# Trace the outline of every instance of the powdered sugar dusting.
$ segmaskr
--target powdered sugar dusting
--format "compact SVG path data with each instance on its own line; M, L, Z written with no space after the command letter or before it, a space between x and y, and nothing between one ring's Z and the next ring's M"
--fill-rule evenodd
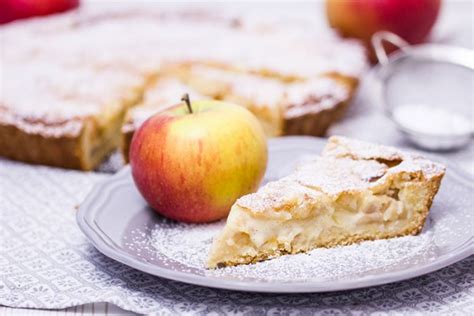
M191 68L191 75L198 80L210 83L208 84L219 86L226 90L229 94L238 96L241 98L252 101L254 107L272 107L279 106L285 94L286 85L277 79L260 76L255 74L236 71L228 71L224 69L215 68L197 65Z
M390 181L392 175L399 173L422 173L426 179L436 176L442 176L445 170L444 166L417 155L406 153L394 148L355 140L338 136L332 136L323 150L322 156L316 156L311 160L299 166L295 172L279 180L267 184L255 193L244 196L237 201L238 205L256 212L262 212L269 209L276 209L295 200L303 201L307 197L311 197L318 192L334 195L340 194L344 192L365 190L379 186ZM400 163L390 168L383 161Z
M141 104L128 110L125 123L122 127L122 132L126 133L128 132L132 132L138 128L144 121L156 113L180 102L180 97L187 92L192 100L208 99L208 97L203 96L189 86L184 84L179 79L166 77L160 79L150 87L145 93Z
M389 268L409 262L416 262L418 257L424 258L434 253L434 247L431 242L432 236L429 232L418 236L411 236L386 240L370 241L343 247L316 249L306 254L287 255L282 257L250 265L244 265L219 269L209 273L223 276L226 275L257 279L269 277L273 280L286 281L303 281L308 279L317 280L332 280L360 276L368 272L384 271Z
M204 268L207 255L213 239L224 226L223 222L214 223L202 225L196 224L195 225L178 223L164 220L162 225L158 225L152 230L150 242L152 246L161 253L168 257L195 268Z
M333 108L337 104L347 99L350 93L347 87L330 78L320 77L321 78L316 78L303 83L291 85L287 91L287 97L288 107L285 112L285 116L289 118L296 117L309 113L316 113L324 110Z
M301 166L294 174L288 177L293 178L295 182L299 183L304 186L318 189L329 194L338 194L349 191L361 191L387 180L383 176L387 170L386 166L374 160L354 160L346 158L340 158L336 159L332 157L322 157L317 157L314 161ZM376 181L371 181L371 179L376 179Z
M366 160L383 160L391 162L401 162L399 164L389 170L394 173L403 171L410 172L415 172L420 171L428 178L442 174L445 172L445 167L441 164L433 162L417 154L402 151L394 147L376 144L340 136L332 136L323 150L323 156L334 157L349 157L353 159Z
M433 233L428 230L417 236L409 236L385 240L369 241L358 244L333 248L319 248L306 253L291 255L287 255L250 265L243 265L212 270L206 270L205 265L213 237L224 227L224 222L197 225L172 222L161 218L159 223L151 229L149 233L139 234L135 242L141 240L138 244L155 252L163 260L175 261L184 265L191 269L196 269L209 276L224 277L233 277L239 279L255 279L267 281L286 281L331 280L354 277L369 273L381 272L398 267L415 264L420 260L425 260L435 255L436 247L433 241Z

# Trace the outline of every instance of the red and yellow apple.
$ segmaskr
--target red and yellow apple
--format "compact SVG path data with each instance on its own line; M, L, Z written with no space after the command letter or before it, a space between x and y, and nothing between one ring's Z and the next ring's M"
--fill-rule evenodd
M155 115L143 123L133 136L130 151L130 164L134 181L139 191L151 207L160 214L174 220L197 223L215 221L226 217L236 199L245 194L255 191L258 187L266 169L267 161L267 151L266 138L259 122L249 111L240 106L212 100L205 100L179 104Z
M36 16L41 16L61 12L75 8L79 5L79 0L0 0L0 24L9 22L14 20Z
M336 29L344 36L358 38L369 44L372 35L378 31L384 30L393 32L412 44L422 43L425 40L437 19L440 10L441 0L408 0L404 1L398 0L326 0L326 7L329 24Z

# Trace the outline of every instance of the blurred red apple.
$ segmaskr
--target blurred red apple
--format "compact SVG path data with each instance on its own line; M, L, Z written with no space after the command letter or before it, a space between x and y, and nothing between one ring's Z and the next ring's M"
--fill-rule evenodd
M344 36L358 38L362 40L368 45L373 34L378 31L384 30L392 32L400 36L411 44L416 44L424 41L432 28L438 16L441 4L441 0L326 0L326 6L327 14L330 25L335 28Z
M65 11L70 9L75 8L79 5L79 0L0 0L0 24L6 23L14 20L36 16L42 16Z
M180 104L156 115L145 121L133 136L130 151L130 164L134 181L141 194L152 208L162 215L175 220L187 222L207 222L225 218L236 199L257 189L266 169L267 159L267 146L263 129L257 119L247 110L241 106L210 100L190 102L188 107L184 104Z

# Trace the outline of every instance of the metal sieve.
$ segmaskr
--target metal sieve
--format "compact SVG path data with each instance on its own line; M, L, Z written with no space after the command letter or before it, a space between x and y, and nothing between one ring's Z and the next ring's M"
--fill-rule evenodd
M398 129L410 142L423 149L436 150L448 150L457 149L465 146L470 142L473 135L473 119L474 51L464 48L434 44L410 45L397 35L390 32L382 31L373 35L372 42L379 63L373 70L374 80L370 91L372 100L376 104L383 106L386 115L391 119ZM398 47L398 51L388 55L383 46L384 42L388 42Z

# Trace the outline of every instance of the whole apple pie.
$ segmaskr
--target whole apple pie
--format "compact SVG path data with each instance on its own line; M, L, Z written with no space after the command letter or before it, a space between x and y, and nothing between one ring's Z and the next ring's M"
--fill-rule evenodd
M21 161L88 170L93 169L113 150L121 145L126 159L131 137L136 129L147 117L168 106L178 103L183 92L202 98L209 98L236 103L246 107L257 116L268 136L295 134L322 135L333 121L341 116L353 95L360 76L366 66L366 57L363 47L357 42L340 38L328 29L322 29L309 20L279 21L251 18L224 11L219 13L198 9L173 9L151 5L145 7L133 6L86 6L78 11L24 22L17 22L0 28L2 40L2 69L0 103L0 155Z
M212 268L224 266L252 263L282 255L305 252L318 247L330 247L349 244L365 240L371 240L418 234L423 227L445 171L445 167L417 155L402 152L394 148L372 144L341 137L331 137L321 155L301 166L292 174L277 181L266 184L255 193L244 196L237 200L230 212L224 229L214 240L208 259L208 267Z

